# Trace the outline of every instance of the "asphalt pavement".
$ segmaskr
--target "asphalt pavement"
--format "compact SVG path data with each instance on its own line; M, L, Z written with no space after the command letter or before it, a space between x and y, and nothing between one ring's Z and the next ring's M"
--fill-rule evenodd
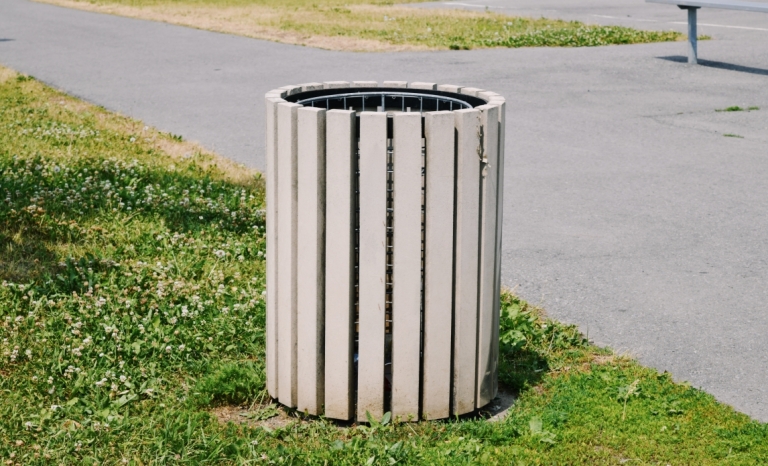
M389 80L430 81L479 87L499 92L508 99L503 255L503 282L528 300L544 306L553 317L576 324L596 342L636 355L644 363L669 372L762 421L768 421L768 109L768 14L702 10L700 17L700 31L714 38L699 44L701 66L686 65L684 42L574 49L537 48L405 53L342 53L274 43L158 23L77 11L21 0L1 0L0 5L0 62L77 96L195 141L249 166L264 167L263 93L285 84L331 80ZM646 4L639 0L518 0L493 2L507 13L561 18L659 29L684 28L685 14L673 7ZM732 105L761 107L752 112L715 112Z

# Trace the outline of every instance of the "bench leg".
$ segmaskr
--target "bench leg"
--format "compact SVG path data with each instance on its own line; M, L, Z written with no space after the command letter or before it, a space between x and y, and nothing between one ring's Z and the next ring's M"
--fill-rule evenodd
M688 18L688 64L697 64L697 8L687 8Z

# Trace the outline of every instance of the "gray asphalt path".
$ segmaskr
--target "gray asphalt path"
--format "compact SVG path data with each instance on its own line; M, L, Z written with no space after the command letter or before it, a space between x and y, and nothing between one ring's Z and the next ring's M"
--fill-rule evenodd
M768 35L762 30L721 28L726 32L701 46L702 67L683 64L684 43L672 43L578 49L504 49L463 52L359 54L315 50L154 23L76 11L19 0L1 0L0 13L0 62L83 98L192 139L248 165L263 167L263 92L288 83L329 80L421 80L471 85L500 92L508 98L503 280L530 301L543 304L556 318L577 323L596 342L636 354L641 361L700 387L758 419L768 421L768 103ZM613 16L624 7L643 12L640 0L604 1ZM755 26L755 14L727 14L731 25ZM727 113L714 111L731 105L760 106L760 111Z

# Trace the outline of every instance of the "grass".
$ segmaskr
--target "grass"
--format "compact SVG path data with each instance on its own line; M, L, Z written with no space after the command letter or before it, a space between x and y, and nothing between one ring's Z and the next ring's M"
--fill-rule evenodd
M643 31L625 27L586 25L581 22L513 17L489 12L479 13L457 10L431 10L406 7L400 4L415 2L407 0L389 1L377 0L52 0L40 0L59 5L160 21L251 37L337 50L373 51L462 49L500 47L537 47L541 46L574 47L641 43L682 40L685 36L673 31Z
M509 292L502 294L500 381L519 396L504 421L490 422L480 416L439 422L403 423L386 418L367 425L341 424L276 408L264 394L264 251L263 186L260 176L191 144L56 92L35 80L0 68L0 419L0 465L96 464L103 465L310 464L491 464L765 464L768 460L768 426L751 420L703 392L609 350L589 344L575 328L551 320ZM264 424L278 414L289 421L286 426ZM221 422L224 408L236 413L233 422Z
M746 109L739 106L732 106L722 109L717 109L714 111L719 112L732 112L751 111L755 111L760 109L759 107L755 106L750 106L746 108Z

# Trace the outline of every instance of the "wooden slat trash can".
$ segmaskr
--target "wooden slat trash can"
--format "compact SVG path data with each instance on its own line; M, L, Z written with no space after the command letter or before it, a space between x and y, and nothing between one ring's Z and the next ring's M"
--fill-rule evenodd
M500 263L505 100L498 94L474 88L418 82L314 82L280 88L266 94L267 128L267 380L268 393L282 404L313 415L366 422L369 415L378 420L388 411L401 420L437 419L468 413L489 403L497 394Z

